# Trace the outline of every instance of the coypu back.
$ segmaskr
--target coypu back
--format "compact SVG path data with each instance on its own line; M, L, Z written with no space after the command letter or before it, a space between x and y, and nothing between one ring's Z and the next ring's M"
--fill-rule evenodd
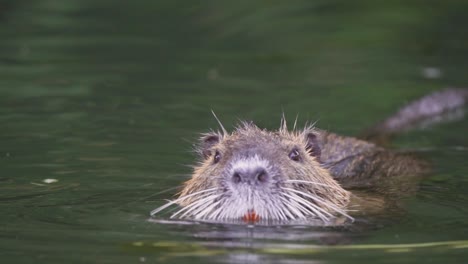
M321 149L322 154L321 156L322 166L328 169L335 179L345 188L357 188L370 187L390 183L394 181L396 177L406 177L422 175L430 171L430 166L426 161L419 158L412 153L406 152L388 150L373 143L364 141L356 138L340 136L336 134L321 130L318 135L318 144Z

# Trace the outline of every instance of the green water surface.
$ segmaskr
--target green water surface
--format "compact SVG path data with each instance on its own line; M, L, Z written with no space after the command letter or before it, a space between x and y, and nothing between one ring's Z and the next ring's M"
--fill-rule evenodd
M282 111L293 120L298 113L300 123L317 121L318 127L353 136L388 115L410 100L446 86L468 87L468 5L466 1L213 1L0 0L0 263L429 263L468 263L468 119L402 135L391 147L418 150L434 165L434 172L422 182L418 192L402 201L404 213L363 230L308 227L255 227L190 223L168 224L147 221L150 211L174 196L177 187L186 179L196 158L191 150L198 134L216 127L211 108L230 129L240 119L255 120L258 125L271 129L277 128Z

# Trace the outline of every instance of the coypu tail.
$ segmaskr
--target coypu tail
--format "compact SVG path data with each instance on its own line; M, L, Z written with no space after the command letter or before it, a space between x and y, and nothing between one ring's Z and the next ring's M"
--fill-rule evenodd
M376 142L381 144L387 142L393 136L399 133L424 128L445 122L458 120L463 118L465 110L464 107L468 102L468 89L452 88L449 88L431 93L416 100L409 103L393 115L380 122L374 126L366 130L361 137L368 141Z

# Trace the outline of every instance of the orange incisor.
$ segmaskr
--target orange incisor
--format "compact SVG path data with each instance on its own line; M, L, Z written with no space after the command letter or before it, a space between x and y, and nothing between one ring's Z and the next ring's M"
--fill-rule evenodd
M242 220L245 222L250 223L254 223L259 221L260 220L260 216L252 209L251 210L247 210L249 211L243 216Z

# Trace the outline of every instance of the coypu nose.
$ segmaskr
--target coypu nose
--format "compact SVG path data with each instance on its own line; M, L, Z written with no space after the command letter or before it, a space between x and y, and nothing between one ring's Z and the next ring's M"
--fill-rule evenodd
M234 171L232 178L232 181L237 184L239 183L258 184L256 183L262 184L267 182L268 178L268 174L264 168L255 168L257 169L247 171L243 171L239 170Z

